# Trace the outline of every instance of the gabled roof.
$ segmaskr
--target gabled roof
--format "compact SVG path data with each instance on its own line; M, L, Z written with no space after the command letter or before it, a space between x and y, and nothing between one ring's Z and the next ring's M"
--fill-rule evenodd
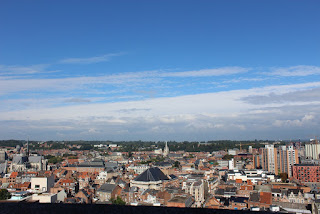
M10 178L16 178L18 176L18 172L12 172L10 176Z
M152 181L156 181L169 180L169 179L158 167L154 167L146 170L134 179L136 181L148 182Z
M42 159L43 161L43 156L30 156L28 159L30 163L41 163Z
M22 164L28 161L28 157L26 156L17 155L13 157L12 163L18 164Z
M108 184L106 183L102 185L98 190L98 192L110 192L110 193L115 189L117 185L113 184Z

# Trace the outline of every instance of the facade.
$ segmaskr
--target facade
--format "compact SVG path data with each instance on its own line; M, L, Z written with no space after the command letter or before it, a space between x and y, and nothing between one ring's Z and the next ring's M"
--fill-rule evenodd
M192 195L194 198L194 202L196 207L200 207L205 201L205 190L204 183L202 180L198 180L200 181L188 182L188 181L183 183L183 188L185 189L185 193Z
M278 172L277 157L277 150L278 149L274 148L274 145L265 145L265 147L267 154L267 163L268 171L276 174L277 176Z
M43 156L27 156L18 154L20 155L14 155L12 162L10 166L10 171L24 172L25 171L38 171L47 170L47 160L45 160Z
M39 201L39 203L55 203L57 200L57 194L47 193L43 193L41 194L33 194L32 196L32 200L35 201Z
M310 164L297 164L293 166L293 178L294 178L302 182L320 182L320 165Z
M278 168L280 173L287 173L288 175L288 177L292 177L292 166L299 163L298 152L292 145L287 147L285 146L281 146L278 151Z
M31 180L31 189L36 192L50 192L50 190L54 185L54 177L52 176L48 177L32 177Z
M111 200L111 198L116 198L121 193L121 189L118 185L112 184L103 184L97 191L97 196L101 202L106 202Z
M139 165L135 166L131 165L128 167L127 168L128 171L132 171L130 170L134 171L135 174L140 174L144 172L146 170L150 168L150 166L142 164L143 165ZM162 152L161 153L162 155Z
M2 149L0 151L0 163L1 163L5 162L8 158L7 155L6 150Z
M319 159L320 149L320 144L316 143L307 143L309 144L305 144L305 157L308 159L317 160Z

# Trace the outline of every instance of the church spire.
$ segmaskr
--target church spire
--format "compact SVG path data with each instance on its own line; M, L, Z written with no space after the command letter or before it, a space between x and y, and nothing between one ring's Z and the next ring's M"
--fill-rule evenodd
M165 144L164 153L163 151L163 156L166 156L164 157L168 156L169 152L169 148L166 140Z

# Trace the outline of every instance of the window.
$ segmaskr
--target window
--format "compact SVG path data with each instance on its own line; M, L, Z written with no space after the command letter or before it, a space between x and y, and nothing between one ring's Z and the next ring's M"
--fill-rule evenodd
M40 189L40 185L35 185L35 189Z

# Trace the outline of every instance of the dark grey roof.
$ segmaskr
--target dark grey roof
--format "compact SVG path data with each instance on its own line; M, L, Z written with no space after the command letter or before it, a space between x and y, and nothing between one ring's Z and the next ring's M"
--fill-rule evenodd
M259 202L260 200L260 194L257 192L252 192L250 195L250 201L255 202Z
M18 164L22 164L28 161L28 157L26 156L17 155L13 157L12 163Z
M89 162L84 162L78 165L73 165L71 164L67 166L74 167L96 167L100 168L104 167L103 168L105 167L104 162L103 160L97 160L96 158L96 160Z
M141 181L145 182L152 181L169 180L169 179L158 167L154 167L146 170L141 174L134 179L136 181Z
M217 189L215 192L216 195L224 195L224 189Z
M172 166L173 165L169 162L157 162L156 161L155 166L164 167Z
M115 189L117 185L113 184L106 184L108 183L104 184L96 191L101 192L110 192L110 193Z
M32 163L41 163L42 159L43 161L43 156L29 156L29 162Z
M231 196L230 201L237 203L245 203L249 200L248 199L247 197L239 197Z

